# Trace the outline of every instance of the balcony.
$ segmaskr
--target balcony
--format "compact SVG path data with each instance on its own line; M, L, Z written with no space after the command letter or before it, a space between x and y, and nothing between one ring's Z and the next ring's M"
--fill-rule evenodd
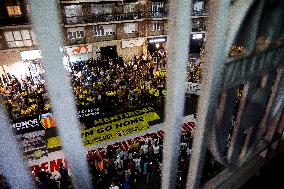
M99 36L95 36L94 39L94 41L99 42L103 41L107 41L116 40L117 39L116 34L112 34L114 35Z
M205 9L199 11L193 10L192 11L192 17L207 17L208 15L208 11Z
M99 15L83 16L67 17L66 19L66 23L67 25L80 24L90 24L102 22L119 22L131 20L135 20L142 19L144 18L143 13L139 12L134 12L136 13L119 13L105 14Z
M67 44L70 45L84 44L88 43L87 42L86 38L81 38L83 39L68 39Z
M150 18L166 18L168 15L166 11L149 11L147 17Z
M25 25L30 23L28 17L10 17L6 18L0 18L0 26L6 26L21 25Z

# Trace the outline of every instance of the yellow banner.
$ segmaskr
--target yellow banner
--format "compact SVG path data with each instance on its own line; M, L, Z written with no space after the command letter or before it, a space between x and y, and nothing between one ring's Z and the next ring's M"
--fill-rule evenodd
M60 137L59 136L55 136L55 137L48 138L47 141L47 148L49 149L54 148L62 146L61 145Z
M151 126L149 126L148 122L154 121L160 119L160 117L154 112L149 112L136 116L130 117L113 122L112 122L99 126L89 129L83 131L82 134L84 146L88 147L99 143L104 142L111 140L120 138L124 136L136 133L147 130Z

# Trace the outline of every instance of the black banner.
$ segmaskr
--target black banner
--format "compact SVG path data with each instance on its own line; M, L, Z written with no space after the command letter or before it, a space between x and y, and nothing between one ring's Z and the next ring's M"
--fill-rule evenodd
M44 130L44 127L42 127L39 119L39 115L34 115L36 116L30 116L26 118L22 118L18 119L12 123L12 126L16 134L21 134L28 133L41 130Z

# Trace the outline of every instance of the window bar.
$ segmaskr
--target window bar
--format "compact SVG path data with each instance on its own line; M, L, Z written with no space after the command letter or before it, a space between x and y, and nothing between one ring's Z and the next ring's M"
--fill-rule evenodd
M229 14L228 12L230 4L230 1L226 0L221 0L219 1L211 1L209 5L209 13L210 15L208 23L208 35L207 40L211 42L205 44L205 57L204 74L201 86L201 90L202 92L198 104L198 120L193 140L193 145L189 168L189 174L187 178L187 188L190 189L199 188L200 179L206 154L207 147L208 141L208 136L211 130L212 125L219 96L222 80L223 69L225 64L229 49L225 48L226 46L226 39L230 37L226 35L228 22Z
M34 189L34 181L31 172L27 168L27 166L23 159L22 153L18 146L16 138L13 133L11 124L7 116L5 111L0 106L0 121L1 119L0 128L0 168L8 183L10 188L15 189Z
M178 159L180 140L180 126L182 123L183 114L185 98L186 80L186 70L188 59L190 33L191 21L190 23L191 5L191 1L186 0L170 1L170 26L171 30L169 32L169 60L167 66L167 93L165 111L165 138L163 152L162 182L162 189L174 189L176 185L176 179L178 164Z
M46 70L46 74L47 88L53 108L54 113L57 121L57 128L59 132L64 152L67 158L72 177L73 184L77 188L83 188L85 189L92 188L91 183L91 178L89 174L86 158L86 149L83 147L75 105L75 102L70 83L63 65L63 53L61 49L63 46L59 22L59 14L57 6L57 0L40 1L38 0L31 0L32 14L32 20L38 39L38 43L42 53L44 70Z

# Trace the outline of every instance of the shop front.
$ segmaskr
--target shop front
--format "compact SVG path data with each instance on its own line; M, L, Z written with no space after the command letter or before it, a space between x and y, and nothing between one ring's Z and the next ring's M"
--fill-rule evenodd
M193 33L195 34L190 34L190 53L188 54L200 54L201 50L203 46L203 44L205 40L205 33Z
M42 59L40 50L31 50L29 51L15 51L14 50L12 54L7 53L5 58L8 59L5 61L1 63L3 63L0 68L0 81L2 86L6 86L13 78L17 78L18 81L27 80L32 83L36 84L42 80Z
M67 58L69 62L83 61L87 60L91 58L93 58L93 50L92 45L83 44L85 45L72 46L68 46L64 47L65 53L64 53Z
M156 36L154 37L148 37L147 40L148 46L147 44L147 49L148 51L151 55L156 52L160 50L166 49L167 37L168 36Z

